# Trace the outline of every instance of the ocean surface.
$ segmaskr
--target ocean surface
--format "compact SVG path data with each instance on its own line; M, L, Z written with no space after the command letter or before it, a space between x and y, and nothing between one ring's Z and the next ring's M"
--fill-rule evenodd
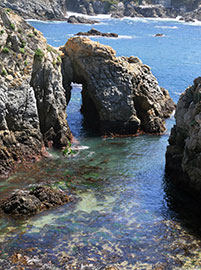
M27 168L19 167L18 172L5 181L0 183L1 196L5 196L15 188L30 187L37 183L44 182L72 192L78 199L76 203L68 204L50 211L46 211L27 220L14 220L5 216L0 217L0 269L7 269L4 262L12 259L15 253L19 253L52 265L52 269L103 269L107 265L117 266L121 269L201 269L200 209L187 194L173 185L165 175L165 153L170 130L174 123L174 116L167 120L167 132L161 136L146 136L119 138L104 138L89 130L83 124L83 118L80 113L81 99L81 85L73 85L72 96L67 111L69 125L78 143L72 146L76 151L76 155L63 158L59 152L52 151L53 159L33 164ZM193 79L201 75L201 25L187 24L174 20L136 19L125 18L120 20L104 17L100 17L101 23L92 27L104 32L114 32L119 35L119 39L103 38L91 38L115 49L118 56L137 56L146 64L150 66L160 85L168 90L173 99L177 102L181 93L193 83ZM30 21L30 24L42 32L47 39L48 43L56 47L64 45L69 38L79 31L87 31L91 29L90 25L74 25L63 22L46 22ZM163 33L164 37L154 37L158 33ZM33 265L23 269L37 269Z

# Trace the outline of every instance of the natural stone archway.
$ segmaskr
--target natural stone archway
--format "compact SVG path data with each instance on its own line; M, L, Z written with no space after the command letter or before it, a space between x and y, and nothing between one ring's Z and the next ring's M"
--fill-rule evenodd
M72 82L83 84L83 103L82 110L87 118L96 115L96 119L99 123L100 130L103 134L107 133L126 134L134 134L140 129L149 133L163 133L165 130L164 119L170 116L175 106L167 91L159 87L157 80L152 74L149 67L145 65L136 57L116 57L116 53L111 47L103 45L97 42L94 42L87 38L74 37L70 39L62 49L63 53L63 77L64 87L69 91L68 85ZM72 68L71 73L67 72L67 63L71 63ZM68 98L71 95L67 94Z

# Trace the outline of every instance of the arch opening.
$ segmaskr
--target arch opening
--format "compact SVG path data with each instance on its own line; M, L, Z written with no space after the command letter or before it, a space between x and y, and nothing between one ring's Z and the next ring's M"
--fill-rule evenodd
M75 137L84 136L91 136L100 135L100 121L98 112L94 103L92 99L88 93L86 85L79 82L79 83L72 82L71 85L69 92L67 95L67 120L70 127L72 133Z

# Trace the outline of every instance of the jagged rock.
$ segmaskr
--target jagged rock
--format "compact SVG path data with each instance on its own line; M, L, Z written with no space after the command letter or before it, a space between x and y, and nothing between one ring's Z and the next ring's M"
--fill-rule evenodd
M94 28L92 28L92 29L86 32L79 32L75 35L80 36L97 36L108 37L117 38L118 36L118 34L114 33L103 33L99 31Z
M29 0L14 0L16 1L10 0L1 0L0 6L4 7L5 8L9 8L13 10L18 14L24 18L27 19L38 19L45 20L43 19L50 20L65 20L66 10L65 0L33 0L35 1Z
M175 116L176 120L176 125L172 128L171 133L169 140L169 145L167 149L166 156L166 170L168 174L172 176L176 181L180 181L187 184L194 189L201 191L201 102L201 77L195 79L193 86L187 88L185 92L181 96L178 103Z
M0 9L0 31L1 35L0 40L0 173L1 175L13 167L16 163L25 159L31 161L34 157L41 156L44 140L52 140L55 146L66 145L71 136L70 131L66 122L66 116L65 112L66 106L66 102L65 91L62 85L61 64L61 59L58 51L47 45L46 41L40 32L36 30L13 12ZM51 137L48 133L51 133Z
M161 133L165 131L164 119L168 117L174 109L174 104L167 91L159 87L157 80L152 74L149 67L145 65L136 57L116 57L116 53L111 47L103 45L97 42L94 42L87 38L74 37L68 40L63 50L64 54L63 59L70 59L72 64L73 74L71 78L65 77L66 82L74 82L83 84L82 96L83 100L82 111L85 115L88 121L92 120L94 126L97 122L102 133L134 134L139 128L145 132L154 133Z
M66 195L63 191L46 186L36 186L33 190L29 191L25 190L21 190L17 191L8 198L3 201L0 205L0 207L3 211L4 213L12 215L21 216L27 216L35 214L43 210L55 207L55 206L62 205L71 201L72 199Z
M99 21L93 20L88 19L83 17L77 16L70 16L67 20L68 23L77 24L93 24L100 23Z

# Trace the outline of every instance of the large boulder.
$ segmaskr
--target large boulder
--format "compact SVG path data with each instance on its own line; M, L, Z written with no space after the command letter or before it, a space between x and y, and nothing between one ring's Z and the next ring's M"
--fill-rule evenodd
M195 79L193 86L187 88L185 92L181 96L178 102L177 108L175 116L176 120L176 125L172 128L171 133L169 140L169 145L167 149L166 156L166 168L167 174L171 175L177 182L185 183L189 186L196 190L201 191L201 77Z
M45 20L43 19L50 20L65 20L66 11L65 0L33 0L35 1L29 0L14 0L16 1L10 0L1 0L0 5L1 6L5 8L9 8L13 10L18 14L24 18L27 19L36 19Z
M59 146L67 145L70 138L71 134L66 121L66 102L65 91L62 84L61 63L61 59L58 52L50 46L48 46L45 39L40 32L36 30L13 12L8 10L0 9L0 173L1 175L13 167L16 163L25 159L29 160L37 156L41 156L44 143L44 139L47 144L49 139L55 146Z
M97 42L94 42L87 38L75 37L68 40L63 49L63 62L71 60L73 72L70 77L64 71L64 80L67 86L71 82L82 83L83 87L82 96L83 100L82 111L85 115L88 121L92 120L92 124L97 125L97 122L102 133L135 134L139 129L148 133L163 133L165 129L164 119L170 116L175 107L174 104L167 91L159 86L157 81L151 72L149 67L145 65L136 57L116 57L116 53L111 47L103 45Z
M20 190L16 191L9 197L2 202L0 203L0 207L3 211L4 213L17 216L27 216L35 214L44 210L52 208L69 202L73 199L66 194L66 193L59 189L57 189L47 186L35 186L32 191L31 189L30 191L26 190Z

